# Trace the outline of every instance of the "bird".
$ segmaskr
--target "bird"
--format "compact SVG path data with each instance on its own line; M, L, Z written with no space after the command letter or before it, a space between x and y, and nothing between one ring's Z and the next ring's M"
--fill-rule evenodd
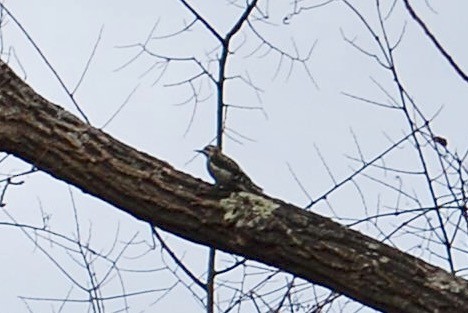
M207 157L207 168L210 175L215 181L217 186L229 190L244 191L254 193L262 193L263 189L255 185L251 180L234 160L223 154L217 146L212 145L208 145L201 150L194 150L200 153Z

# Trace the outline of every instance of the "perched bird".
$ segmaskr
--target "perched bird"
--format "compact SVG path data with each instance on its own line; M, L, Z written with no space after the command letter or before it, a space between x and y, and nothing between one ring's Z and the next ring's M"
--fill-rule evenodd
M219 148L213 145L208 145L202 150L194 150L197 152L204 154L207 158L207 167L208 171L219 187L227 189L258 193L262 193L262 189L254 184L250 178L245 174L236 162L222 153Z

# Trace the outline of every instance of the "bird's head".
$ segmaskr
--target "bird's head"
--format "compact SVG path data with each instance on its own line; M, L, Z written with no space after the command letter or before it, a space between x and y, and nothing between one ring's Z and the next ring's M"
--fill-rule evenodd
M195 150L195 151L203 154L209 158L211 158L211 157L219 152L219 148L216 146L212 145L208 145L201 150Z

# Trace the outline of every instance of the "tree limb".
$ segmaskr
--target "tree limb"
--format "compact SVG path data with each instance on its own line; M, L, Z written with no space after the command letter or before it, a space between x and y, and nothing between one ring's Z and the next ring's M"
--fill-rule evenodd
M345 295L373 308L388 312L468 312L468 281L453 276L443 270L321 216L308 212L277 199L248 193L217 190L205 182L178 171L167 163L123 144L102 131L84 123L72 114L44 99L25 83L4 63L0 61L0 150L14 155L58 179L71 184L90 194L107 202L141 220L192 241L246 257L276 267Z

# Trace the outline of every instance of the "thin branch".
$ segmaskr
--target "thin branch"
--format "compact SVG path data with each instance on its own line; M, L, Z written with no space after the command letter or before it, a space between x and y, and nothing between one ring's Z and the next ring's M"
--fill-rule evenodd
M0 8L5 11L19 28L38 53L47 66L52 72L58 81L61 86L65 91L71 100L77 110L86 123L90 124L89 120L74 98L73 93L68 88L55 69L51 64L42 51L29 34L19 21L15 17L5 6L3 3L0 3Z
M468 75L461 69L457 63L452 57L444 48L433 34L425 23L416 13L410 4L408 0L403 0L406 8L411 16L417 23L422 29L426 35L432 42L438 50L448 62L460 77L466 82L468 82Z

